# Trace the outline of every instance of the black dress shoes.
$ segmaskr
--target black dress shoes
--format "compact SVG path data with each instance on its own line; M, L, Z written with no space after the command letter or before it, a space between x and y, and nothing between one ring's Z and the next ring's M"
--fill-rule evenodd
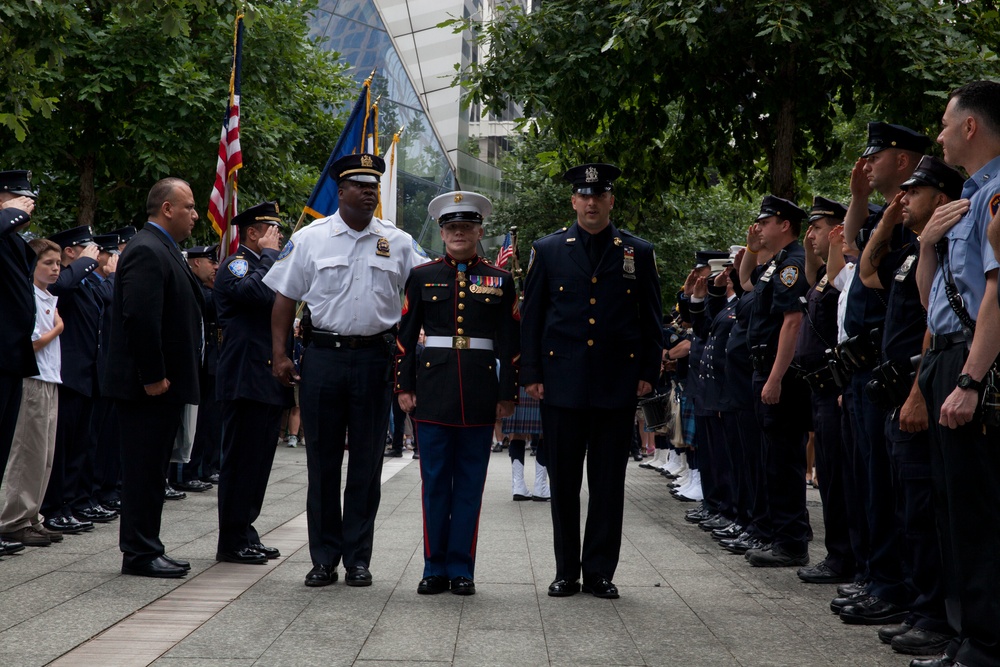
M844 606L840 612L840 619L847 624L858 625L881 625L901 622L907 618L909 614L907 610L874 596L870 596L858 602Z
M107 509L116 512L120 514L122 506L120 499L111 499L101 503L102 506Z
M213 484L219 484L220 477L218 472L209 475L202 480L203 481Z
M849 582L853 580L853 575L839 573L830 568L825 560L813 566L799 569L796 574L801 580L807 583L825 584L844 583Z
M513 501L528 501L532 500L532 496L516 493L512 495Z
M615 599L619 598L619 592L615 585L608 579L604 577L599 577L592 580L585 579L582 588L583 592L590 593L596 597L607 599Z
M702 507L685 513L685 522L700 524L701 522L711 518L711 514L704 508Z
M809 561L808 552L797 554L790 553L775 544L770 550L759 549L761 550L754 549L747 552L747 559L752 567L784 567L806 565Z
M720 541L724 539L731 539L736 538L745 531L744 527L737 523L733 523L724 528L714 530L710 533L713 540Z
M388 449L384 452L383 456L387 458L398 458L402 457L402 450Z
M548 586L548 596L555 597L566 597L574 595L580 591L580 586L578 580L571 581L563 579L557 579Z
M475 594L475 585L472 579L465 577L457 577L451 581L451 592L456 595L462 595L466 596Z
M716 530L726 529L734 523L721 515L714 517L699 523L699 527L704 531L709 532Z
M191 568L190 562L185 560L177 559L170 557L165 554L160 557L172 566L178 567L188 572Z
M760 540L745 532L735 538L731 539L724 539L719 542L720 546L731 553L738 554L744 554L749 550L753 548L759 548L763 546Z
M913 625L907 621L903 621L902 623L889 625L881 627L877 632L879 639L884 643L889 644L894 637L907 633L913 628Z
M77 534L94 528L92 522L83 523L77 520L62 516L46 519L43 524L48 530L65 534Z
M338 580L338 574L334 566L320 565L315 565L310 572L306 575L304 583L309 587L320 587L330 585L334 583Z
M260 543L256 543L249 545L252 549L263 554L268 559L275 559L281 556L280 552L277 548L266 546Z
M419 583L417 589L417 593L423 595L433 595L442 593L449 590L450 583L447 577L439 575L433 575L423 578Z
M143 565L123 565L121 571L124 574L156 578L176 578L185 577L187 570L172 564L161 556L148 563Z
M108 523L113 521L118 518L118 513L108 510L101 507L89 507L73 512L74 516L80 520L84 520L96 523Z
M168 483L165 487L164 496L164 500L182 500L186 498L186 493L175 489Z
M837 588L838 596L845 597L867 590L867 583L855 581L851 583L840 585Z
M184 491L203 492L214 488L213 484L196 479L183 482L175 482L172 484L173 488Z
M372 585L373 578L368 568L364 565L348 566L345 578L346 585L354 587L364 587Z
M945 655L924 659L914 659L909 663L910 667L952 667L956 664L953 659Z
M945 650L951 641L951 636L927 630L918 627L914 627L906 633L895 636L890 643L894 651L909 655L932 655Z
M16 541L0 539L0 555L10 555L24 550L25 546L23 543Z
M263 564L267 562L267 557L262 553L249 547L245 547L234 551L217 551L216 560L220 562L227 562L239 564Z

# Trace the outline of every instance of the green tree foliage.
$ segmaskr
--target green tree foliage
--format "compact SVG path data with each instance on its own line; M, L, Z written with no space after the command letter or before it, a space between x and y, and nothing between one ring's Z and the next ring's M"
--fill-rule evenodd
M170 174L190 181L202 216L195 236L207 242L214 240L205 212L215 176L216 156L231 67L234 19L238 5L230 0L190 0L109 2L93 0L89 2L29 2L4 7L0 41L7 67L16 56L21 77L11 80L0 108L0 144L5 168L30 168L41 188L34 231L45 234L74 224L94 224L99 231L144 219L145 195L153 181ZM316 6L314 2L262 2L246 6L242 77L241 140L245 166L240 175L240 207L267 199L276 200L292 215L308 197L343 123L331 114L355 88L335 54L318 49L308 38L308 12Z

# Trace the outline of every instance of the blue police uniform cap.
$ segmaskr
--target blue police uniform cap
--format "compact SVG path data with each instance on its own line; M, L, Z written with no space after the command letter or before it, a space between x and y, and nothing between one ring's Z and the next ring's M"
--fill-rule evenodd
M92 227L84 225L76 227L58 232L50 236L49 239L61 247L65 248L94 242Z
M833 219L842 222L846 218L847 208L834 200L818 196L813 197L812 206L809 215L809 222L811 223L824 217Z
M868 143L861 157L866 157L890 148L894 148L922 153L932 144L931 139L907 127L883 122L869 122L868 127Z
M776 216L783 220L788 220L794 222L799 222L806 218L806 212L790 201L773 195L766 195L763 199L761 204L760 213L756 219L758 221L765 219L769 217Z
M217 253L218 245L211 245L209 246L194 246L187 249L184 252L185 258L190 259L207 258L214 262L218 262Z
M727 259L730 257L730 253L726 251L714 250L700 250L696 252L696 258L695 268L702 268L710 265L709 261L715 259Z
M428 213L431 218L437 220L440 227L450 222L462 221L482 224L485 217L489 216L492 211L492 204L488 198L477 193L462 191L454 191L437 196L428 204Z
M279 208L277 202L265 202L260 204L253 206L236 215L232 220L232 224L242 227L260 223L282 227L282 220L279 216Z
M341 157L330 166L330 173L335 177L338 184L344 180L349 180L366 183L378 183L385 170L385 162L381 157L367 153L361 153Z
M117 234L120 243L127 243L134 237L137 232L136 228L132 225L128 225L115 230L109 233Z
M914 185L928 185L936 188L953 200L961 198L965 180L961 173L949 166L940 158L925 155L920 161L911 177L900 186L903 191Z
M621 169L614 165L605 163L588 163L571 168L564 173L563 178L572 184L573 192L586 195L599 195L613 190L613 182L622 174Z
M0 171L0 192L8 192L17 196L24 196L36 199L38 195L37 191L33 189L30 180L32 175L30 171L24 170L10 170L6 171Z
M93 240L97 245L101 251L108 252L118 252L119 236L114 233L109 233L93 236Z

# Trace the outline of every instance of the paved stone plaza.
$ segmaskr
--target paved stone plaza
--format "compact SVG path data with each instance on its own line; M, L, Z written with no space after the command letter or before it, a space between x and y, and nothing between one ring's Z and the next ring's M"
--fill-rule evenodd
M387 458L371 569L376 583L369 588L306 587L301 583L310 566L304 516L306 488L305 450L281 448L277 453L259 529L284 556L264 566L216 564L216 491L189 494L187 500L165 504L162 536L171 555L192 561L192 573L183 580L155 580L120 575L117 522L46 548L29 548L0 562L0 666L23 667L48 664L110 667L152 664L169 667L320 666L499 665L516 667L594 665L762 666L766 665L905 666L909 661L876 640L874 627L845 626L827 609L835 587L802 584L791 570L760 570L717 548L707 534L682 520L685 506L669 496L665 479L630 462L622 559L615 580L623 596L614 602L582 594L563 599L548 598L545 591L554 574L549 507L545 502L511 502L509 460L506 453L493 453L481 520L475 596L418 596L415 590L422 573L420 482L417 461ZM810 550L813 563L823 556L818 492L808 491L816 538ZM530 487L534 459L526 464Z

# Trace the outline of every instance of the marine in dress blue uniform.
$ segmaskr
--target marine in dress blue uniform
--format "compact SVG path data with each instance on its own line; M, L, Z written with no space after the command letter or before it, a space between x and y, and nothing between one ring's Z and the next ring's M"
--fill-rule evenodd
M649 393L658 378L663 344L660 289L652 245L610 223L613 182L621 172L616 166L604 164L582 164L563 175L572 184L577 223L534 242L526 276L522 318L521 382L536 399L540 397L544 437L549 457L556 574L548 595L565 596L579 592L582 569L584 591L605 598L618 598L618 591L612 581L618 562L624 501L624 481L638 395ZM585 458L590 499L581 553L579 497Z
M0 357L0 477L6 468L21 402L23 378L37 375L38 371L30 337L35 325L35 303L32 283L35 253L18 233L29 225L37 194L30 183L31 173L25 170L0 171L0 303L4 303L4 314L0 321L0 347L4 352ZM0 540L0 555L23 550L22 544Z
M753 385L757 418L765 444L767 503L772 532L771 546L751 549L745 553L751 565L762 567L805 565L808 561L807 543L809 526L805 503L805 444L809 423L808 391L804 383L790 367L802 316L799 298L805 295L808 288L804 275L805 255L798 238L805 212L790 201L768 194L763 198L757 224L763 249L773 254L756 278L753 287L754 297L747 333L747 340L754 368Z
M518 299L511 273L491 265L475 253L483 232L482 221L493 209L488 199L475 193L458 191L442 194L430 202L427 212L440 224L446 256L413 269L407 282L397 345L395 387L401 407L412 414L420 450L425 568L417 593L434 594L449 589L459 595L473 594L478 526L495 420L511 415L518 397L519 321ZM425 347L418 361L416 344L422 327L426 335Z
M235 563L260 564L280 555L277 549L263 545L253 523L260 514L274 456L282 411L292 405L292 392L273 377L271 355L271 312L275 292L263 281L279 255L281 219L276 202L266 202L247 209L231 220L240 230L240 244L236 252L221 263L214 284L214 294L222 340L220 345L218 373L226 380L216 386L216 395L222 406L222 462L219 481L219 536L216 560Z
M301 366L300 406L306 442L309 479L307 501L309 544L313 565L304 582L309 586L326 586L337 581L337 566L342 559L347 569L345 581L349 586L370 586L372 579L370 569L374 523L380 500L380 477L393 383L391 379L396 330L401 312L401 292L412 267L427 261L426 254L410 235L373 215L378 202L378 183L385 162L375 155L361 154L342 157L330 167L338 181L339 209L334 215L319 219L292 235L263 282L277 292L272 317L272 356L275 374L284 384L300 381L286 349L295 313L295 301L302 300L308 307L312 324ZM340 483L346 433L349 458L342 513Z

